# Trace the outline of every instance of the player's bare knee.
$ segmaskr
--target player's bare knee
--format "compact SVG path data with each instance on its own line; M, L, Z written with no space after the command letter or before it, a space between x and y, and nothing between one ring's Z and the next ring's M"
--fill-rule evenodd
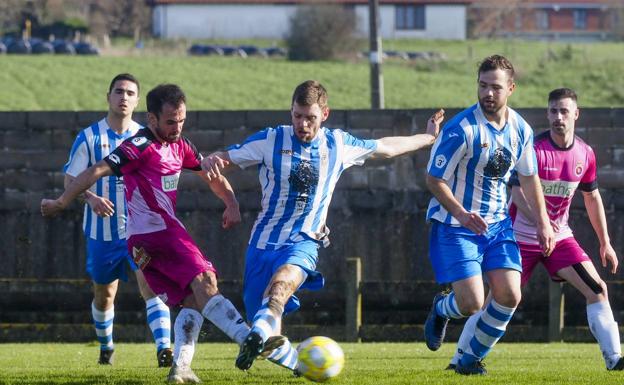
M458 301L458 305L460 313L465 316L469 316L476 313L482 308L483 302L478 300L476 297L471 299L467 299L462 301Z
M193 291L199 289L205 293L210 297L219 294L216 275L212 271L207 271L199 274L194 278L191 284Z
M521 292L514 290L508 290L510 291L505 291L499 294L498 296L494 296L494 300L501 305L507 307L512 308L516 308L520 304L521 298Z
M593 277L587 270L582 263L577 263L571 266L583 282L596 296L604 294L606 295L606 285L602 279ZM585 295L588 296L588 294Z
M602 280L596 281L597 286L593 289L585 293L585 296L588 303L592 303L608 301L608 295L606 283Z

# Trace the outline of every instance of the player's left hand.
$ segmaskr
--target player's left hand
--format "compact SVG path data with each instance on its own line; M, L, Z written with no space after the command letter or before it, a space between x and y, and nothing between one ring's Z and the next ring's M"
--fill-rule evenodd
M611 265L611 273L614 274L616 273L618 265L618 261L617 256L613 248L609 242L608 244L600 246L600 255L602 266L606 268L608 261Z
M241 222L241 217L240 210L238 204L234 205L230 205L226 207L223 213L222 220L222 226L225 230L233 227Z
M440 109L430 117L430 118L427 122L427 126L426 133L433 136L436 139L440 131L440 124L443 120L445 111L442 109Z
M204 170L209 180L217 179L221 174L221 170L228 166L229 162L225 159L218 153L214 153L209 155L202 159L201 164L202 170Z
M64 209L61 203L58 199L50 200L52 199L42 199L40 208L42 216L47 217L52 217L56 215Z

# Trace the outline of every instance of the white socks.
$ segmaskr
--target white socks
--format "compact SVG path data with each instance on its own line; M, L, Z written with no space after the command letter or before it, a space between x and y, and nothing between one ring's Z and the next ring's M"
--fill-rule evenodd
M621 356L621 351L619 331L618 325L613 318L613 314L608 301L603 301L587 305L587 313L588 323L590 330L598 342L601 351L608 369L610 369L617 363Z
M458 341L457 348L453 357L450 362L450 364L457 365L462 356L465 351L469 349L470 341L475 332L476 327L477 323L483 312L483 310L481 310L476 313L470 316L465 323Z
M250 329L240 314L231 302L220 294L211 297L201 312L204 317L210 321L240 346L249 333Z
M173 356L174 364L180 367L188 367L190 368L199 334L203 323L203 318L200 313L193 309L187 308L183 308L178 314L174 324L175 342Z

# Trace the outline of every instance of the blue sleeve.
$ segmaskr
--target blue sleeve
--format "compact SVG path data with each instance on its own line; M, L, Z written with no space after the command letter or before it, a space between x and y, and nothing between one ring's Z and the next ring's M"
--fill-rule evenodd
M455 171L459 162L465 154L467 148L466 135L463 129L460 125L454 124L449 126L445 126L441 133L436 140L431 151L429 162L427 168L429 175L441 179L448 180Z

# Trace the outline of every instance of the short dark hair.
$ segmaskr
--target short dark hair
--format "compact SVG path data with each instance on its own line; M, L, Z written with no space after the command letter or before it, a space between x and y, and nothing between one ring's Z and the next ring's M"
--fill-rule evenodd
M294 91L291 104L294 105L295 101L298 105L305 106L310 106L316 103L323 109L327 107L328 103L328 95L326 90L320 82L313 80L308 80L297 86Z
M137 87L137 91L140 91L140 86L139 82L137 78L131 74L127 73L123 73L116 75L111 81L109 87L108 93L110 94L111 93L116 82L126 80L135 83Z
M568 98L572 99L576 104L577 100L577 95L575 91L569 88L560 88L552 90L549 94L548 98L548 102L555 101L563 99Z
M499 69L507 72L511 81L513 81L515 75L515 71L512 63L508 59L501 55L494 55L487 57L479 64L478 71L478 78L481 73L497 70Z
M157 117L162 111L163 104L169 104L177 108L182 104L186 102L186 97L180 86L173 84L161 84L149 91L146 97L147 108L147 112L155 114Z

